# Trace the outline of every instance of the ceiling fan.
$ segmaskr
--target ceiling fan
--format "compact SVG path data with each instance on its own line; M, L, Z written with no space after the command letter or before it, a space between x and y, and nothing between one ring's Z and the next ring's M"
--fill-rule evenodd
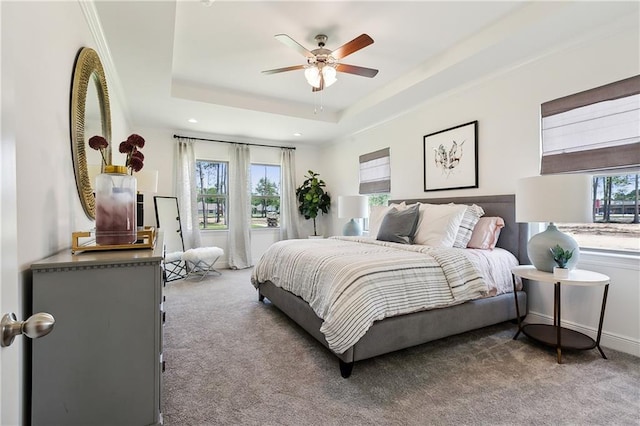
M272 74L296 70L305 70L305 77L307 81L312 87L312 92L320 91L336 82L336 72L342 72L372 78L378 73L378 70L374 69L340 63L338 61L355 52L373 43L373 39L365 33L361 35L332 51L324 47L328 37L323 34L318 34L315 38L318 44L318 48L310 51L301 45L286 34L279 34L274 37L284 44L296 50L306 57L307 61L307 65L298 65L275 69L262 71L263 74Z

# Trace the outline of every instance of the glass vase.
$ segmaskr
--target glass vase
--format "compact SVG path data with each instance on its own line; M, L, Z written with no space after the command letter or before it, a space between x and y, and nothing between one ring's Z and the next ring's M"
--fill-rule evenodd
M137 239L136 208L136 201L137 187L136 178L128 174L126 166L118 166L108 165L103 172L96 177L95 193L96 217L96 245L118 245L135 243Z

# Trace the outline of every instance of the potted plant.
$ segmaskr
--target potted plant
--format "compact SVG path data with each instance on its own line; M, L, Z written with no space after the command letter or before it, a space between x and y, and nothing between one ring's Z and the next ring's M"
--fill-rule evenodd
M314 236L318 236L316 225L316 218L319 212L325 214L329 212L331 201L329 194L325 192L324 187L326 186L324 181L320 179L318 174L310 170L305 176L306 180L296 190L296 194L299 205L298 210L307 220L312 218L313 224Z
M569 274L569 269L566 267L568 262L573 255L573 250L565 250L558 244L550 249L553 259L558 266L554 268L553 273L555 277L560 278L568 278Z

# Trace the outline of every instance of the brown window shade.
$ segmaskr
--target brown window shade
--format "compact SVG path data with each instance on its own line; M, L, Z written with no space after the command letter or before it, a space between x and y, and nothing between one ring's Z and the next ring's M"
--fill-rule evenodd
M541 105L542 127L542 153L541 174L548 174L570 172L581 172L634 170L640 168L640 75L548 102Z
M391 188L390 183L390 148L384 149L359 156L360 170L360 179L359 194L389 193Z

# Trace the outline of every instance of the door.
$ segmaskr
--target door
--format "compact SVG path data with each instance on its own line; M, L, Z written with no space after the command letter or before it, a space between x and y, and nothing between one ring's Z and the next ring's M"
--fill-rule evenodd
M2 140L2 146L0 150L0 317L6 313L14 312L20 320L24 320L24 313L20 307L17 233L16 199L15 156L6 140L3 127ZM0 347L0 425L17 425L22 423L23 416L24 376L24 366L22 362L24 350L23 338L18 337L10 347Z
M14 312L20 319L24 319L24 313L20 308L17 231L17 205L16 150L14 118L15 110L15 96L9 67L2 66L2 114L0 127L1 131L0 156L0 317L6 313ZM23 422L24 366L22 362L24 348L22 338L17 338L10 347L0 347L0 425L19 425Z

